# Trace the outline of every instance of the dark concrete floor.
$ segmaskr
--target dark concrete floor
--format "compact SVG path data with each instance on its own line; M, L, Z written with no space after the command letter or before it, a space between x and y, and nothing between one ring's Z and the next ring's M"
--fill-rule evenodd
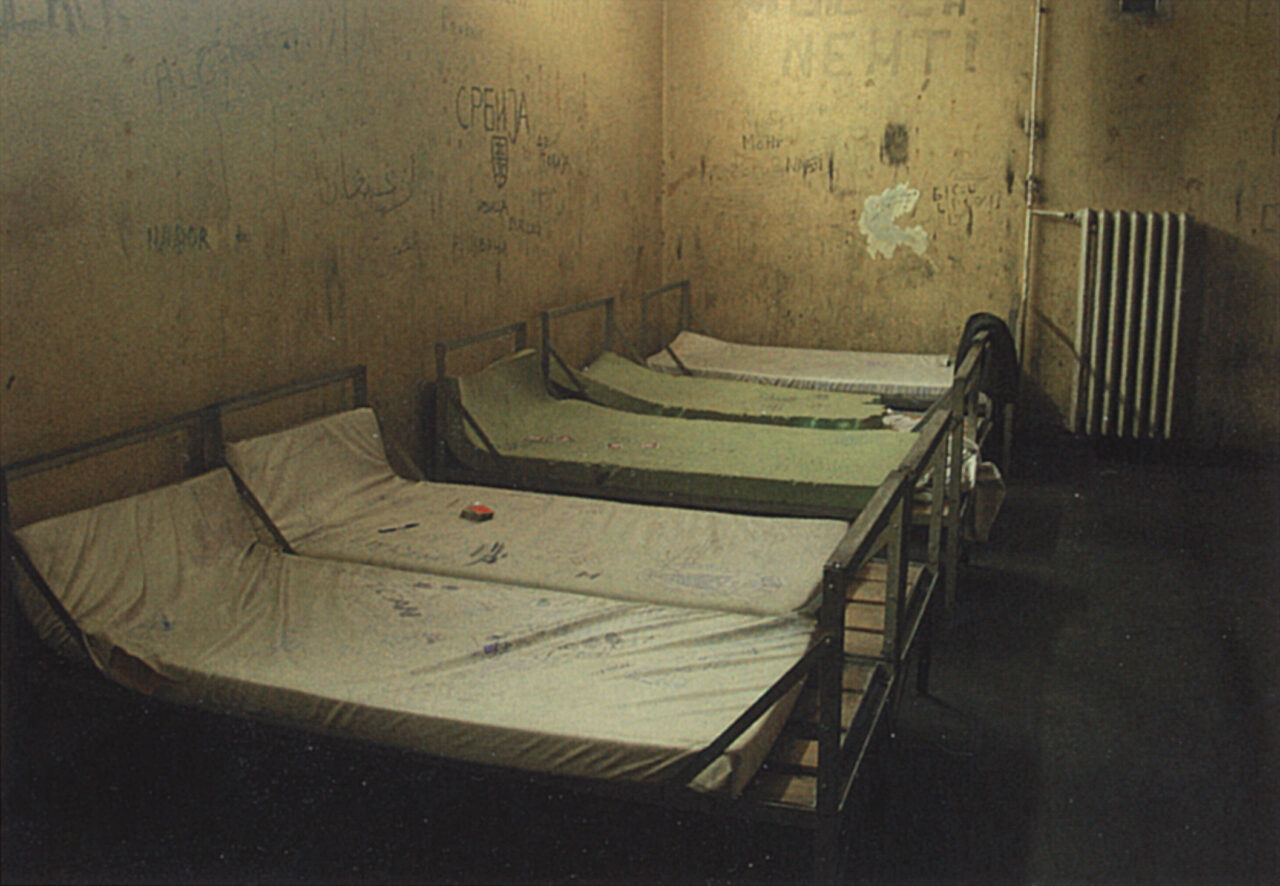
M972 552L958 613L938 634L931 695L905 697L874 788L854 819L850 879L878 882L1280 883L1280 747L1280 553L1280 482L1274 470L1098 458L1092 449L1068 443L1025 451L992 542ZM551 795L536 786L490 782L384 755L350 755L343 748L221 718L122 706L111 696L52 694L32 699L28 682L6 668L3 861L4 882L697 882L806 880L808 858L804 834L588 798Z

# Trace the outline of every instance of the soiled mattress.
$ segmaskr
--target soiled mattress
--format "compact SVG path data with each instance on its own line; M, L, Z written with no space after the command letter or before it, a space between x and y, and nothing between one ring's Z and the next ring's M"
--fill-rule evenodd
M652 415L739 421L844 430L882 428L885 407L874 395L750 384L739 380L673 375L641 366L607 350L581 372L571 377L556 363L551 364L552 379L572 392L580 387L589 400L612 408Z
M441 577L283 554L263 542L226 469L181 484L28 526L17 533L25 549L84 634L96 666L121 683L174 701L471 762L603 779L660 780L708 744L801 657L811 641L812 621L640 604L454 577ZM696 789L738 792L752 775L789 711L782 701L693 781ZM46 638L52 617L26 596L22 599Z
M931 401L946 393L952 383L953 371L951 355L821 350L733 343L685 330L677 335L669 347L689 371L698 376L761 382L781 386L867 393ZM665 350L651 356L647 362L651 368L670 373L681 373L681 368Z
M227 459L295 551L309 555L440 574L486 579L613 598L762 614L808 612L816 602L824 564L848 527L843 521L758 517L471 486L404 480L389 465L376 417L370 409L355 409L272 434L228 444ZM462 511L474 503L492 509L493 517L482 523L462 518Z
M543 483L565 483L614 497L667 496L685 503L715 502L717 507L847 518L864 506L889 473L899 465L915 441L914 435L885 430L840 431L639 415L578 400L557 400L545 390L535 351L523 351L492 364L480 372L454 380L454 394L498 451L502 471L531 487L550 488ZM493 470L494 461L479 434L455 412L442 432L450 454L477 471Z

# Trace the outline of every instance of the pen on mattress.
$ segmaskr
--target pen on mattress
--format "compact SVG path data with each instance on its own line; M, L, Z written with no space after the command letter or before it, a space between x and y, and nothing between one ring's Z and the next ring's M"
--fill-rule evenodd
M411 522L401 526L381 528L376 531L380 534L384 534L417 527L421 524L415 522Z

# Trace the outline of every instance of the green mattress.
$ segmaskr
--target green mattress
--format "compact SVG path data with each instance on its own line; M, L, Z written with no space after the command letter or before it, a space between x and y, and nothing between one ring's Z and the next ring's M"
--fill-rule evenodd
M673 375L659 372L607 351L583 371L570 375L563 366L553 361L550 370L552 382L569 391L580 391L590 401L615 409L644 414L686 418L722 420L841 430L881 428L885 408L875 395L832 391L798 389L741 381Z
M439 400L437 467L453 478L544 490L763 513L851 518L910 451L917 436L888 430L840 431L633 414L577 399L558 400L548 393L541 376L537 352L521 351L471 376L443 381Z

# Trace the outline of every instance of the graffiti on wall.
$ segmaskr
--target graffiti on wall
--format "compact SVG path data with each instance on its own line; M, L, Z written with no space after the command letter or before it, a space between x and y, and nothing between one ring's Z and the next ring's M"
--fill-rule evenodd
M178 255L185 253L207 251L211 250L208 228L202 225L178 224L160 224L148 226L146 232L148 248L155 252Z
M866 78L868 86L874 85L875 76L914 72L925 77L959 73L970 73L977 70L978 33L975 29L958 34L947 28L908 28L882 29L873 27L865 31L852 30L817 34L794 33L787 36L782 59L782 76L798 79L821 78ZM951 48L958 45L960 52Z
M500 190L507 184L510 171L510 148L518 142L521 132L529 130L529 117L525 92L512 87L459 86L454 99L456 120L460 129L470 132L481 132L488 135L488 159L494 181Z

